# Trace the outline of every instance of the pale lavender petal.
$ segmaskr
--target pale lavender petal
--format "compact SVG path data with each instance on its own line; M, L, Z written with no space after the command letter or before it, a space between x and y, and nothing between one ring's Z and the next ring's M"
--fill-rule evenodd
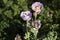
M26 12L21 12L21 16L20 14L21 17L24 21L29 20L27 21L31 20L32 14L30 11L24 11Z
M36 11L35 10L35 9L37 6L40 7L41 12L40 13L44 13L42 12L44 11L43 4L39 2L36 2L32 4L32 10ZM39 14L39 13L38 13L38 14Z

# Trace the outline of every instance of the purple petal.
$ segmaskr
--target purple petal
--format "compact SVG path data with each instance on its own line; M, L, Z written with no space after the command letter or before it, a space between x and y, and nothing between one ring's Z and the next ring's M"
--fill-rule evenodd
M40 13L44 13L42 12L44 11L43 4L39 2L36 2L32 4L32 10L36 11L35 10L35 9L37 6L40 7L41 12ZM38 14L39 14L39 13L38 13Z
M26 12L21 12L21 16L20 14L21 18L25 21L28 20L28 22L31 18L32 14L30 11L24 11Z
M35 20L37 21L32 22L32 26L37 29L39 29L41 27L41 23L40 20Z

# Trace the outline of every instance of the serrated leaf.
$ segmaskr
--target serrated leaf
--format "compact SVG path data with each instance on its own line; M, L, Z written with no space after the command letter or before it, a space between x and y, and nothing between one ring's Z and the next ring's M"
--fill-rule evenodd
M8 18L13 19L11 10L7 10L9 11L5 11L4 13Z
M12 8L14 11L14 16L17 16L15 15L20 14L20 11L19 6L14 4L12 7Z
M13 5L13 1L8 1L6 5L8 7Z
M25 37L24 38L26 39L30 37L30 33L28 31L26 34L25 32Z
M26 0L17 0L19 5L21 6L24 11L28 10L28 6Z

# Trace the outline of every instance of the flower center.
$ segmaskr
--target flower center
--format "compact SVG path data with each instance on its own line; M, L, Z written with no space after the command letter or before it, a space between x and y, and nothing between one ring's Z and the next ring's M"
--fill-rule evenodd
M36 6L35 9L36 12L41 12L41 10L39 6Z
M35 22L34 25L35 29L36 28L39 26L38 22Z

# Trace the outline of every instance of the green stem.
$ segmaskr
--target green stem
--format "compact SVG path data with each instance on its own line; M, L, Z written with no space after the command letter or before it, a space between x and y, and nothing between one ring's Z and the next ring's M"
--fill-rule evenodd
M28 27L27 29L28 25L28 20L26 23L27 28L26 26L27 36L28 34L27 38L29 36L28 31ZM29 37L28 40L30 40Z
M37 40L37 37L36 30L34 34L35 34L35 40ZM35 17L35 22L36 20L36 15Z
M37 40L37 35L38 31L35 31L35 40Z
M35 17L35 22L36 20L36 15Z
M37 40L36 34L35 36L35 40Z

